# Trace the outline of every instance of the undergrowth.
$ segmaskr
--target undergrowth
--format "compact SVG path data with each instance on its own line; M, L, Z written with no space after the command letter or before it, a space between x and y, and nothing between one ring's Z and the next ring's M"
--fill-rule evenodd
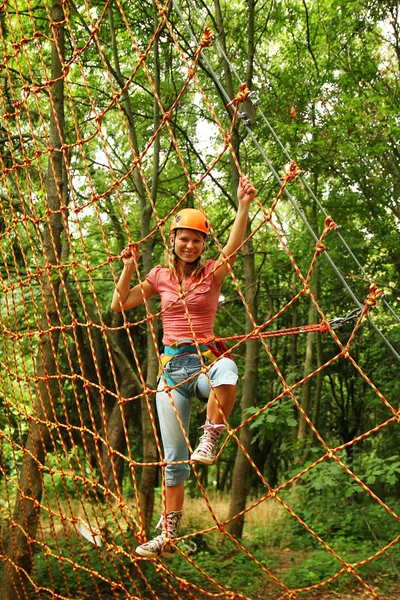
M126 531L127 548L123 537L116 532L112 541L114 550L99 549L82 538L59 535L57 539L46 540L48 551L44 553L41 544L36 550L33 580L43 588L76 600L100 597L104 600L120 597L113 587L112 581L128 581L130 576L136 583L127 590L134 597L155 598L149 590L149 586L164 598L173 597L171 587L182 589L182 582L186 581L210 593L220 593L222 589L241 592L250 598L258 599L279 598L285 588L294 589L306 588L331 580L323 589L326 593L356 589L360 592L360 585L355 576L348 572L347 565L353 565L354 572L381 593L388 593L399 574L400 545L396 544L385 550L386 545L396 538L397 521L390 515L386 518L376 503L363 504L339 521L333 515L333 507L321 514L321 500L308 496L305 504L304 491L300 489L286 498L293 514L271 499L264 502L247 513L243 537L240 542L245 550L217 529L210 531L215 525L201 498L187 499L184 519L180 535L189 537L177 545L187 558L178 554L171 560L164 560L165 570L160 571L152 561L142 560L138 562L139 572L129 557L135 546L135 539L130 531ZM221 521L227 518L228 498L215 495L209 498L216 518ZM314 535L301 524L302 519L307 522ZM154 519L160 508L159 500ZM301 593L302 598L307 598L307 593Z

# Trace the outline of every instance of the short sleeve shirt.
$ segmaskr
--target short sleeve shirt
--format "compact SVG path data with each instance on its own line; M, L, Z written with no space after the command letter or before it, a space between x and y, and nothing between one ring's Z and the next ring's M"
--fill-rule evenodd
M174 342L184 339L195 339L200 343L214 337L214 322L220 294L221 285L216 282L213 270L217 261L207 260L201 280L194 282L190 279L185 282L185 287L180 297L179 284L172 280L169 269L158 265L149 272L146 278L156 294L161 298L163 334L163 345L170 345Z

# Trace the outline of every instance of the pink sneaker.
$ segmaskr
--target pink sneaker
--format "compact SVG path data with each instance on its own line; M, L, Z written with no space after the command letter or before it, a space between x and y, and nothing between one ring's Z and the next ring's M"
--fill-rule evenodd
M207 417L205 425L202 426L204 433L200 438L198 446L191 456L190 459L201 464L210 465L214 463L217 452L217 445L221 434L226 425L222 424L213 424Z

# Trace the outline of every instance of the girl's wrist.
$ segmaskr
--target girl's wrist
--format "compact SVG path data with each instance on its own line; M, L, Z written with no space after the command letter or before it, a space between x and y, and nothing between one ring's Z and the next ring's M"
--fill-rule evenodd
M244 212L248 214L248 213L250 209L250 202L248 202L243 199L239 200L238 201L238 212Z
M124 263L123 268L124 271L130 273L131 275L132 276L135 270L135 266L133 263L129 264Z

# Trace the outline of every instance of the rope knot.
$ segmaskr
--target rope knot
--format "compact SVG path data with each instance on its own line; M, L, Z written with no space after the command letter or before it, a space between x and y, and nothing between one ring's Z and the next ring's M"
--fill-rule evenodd
M322 253L326 251L326 246L320 241L318 241L315 247L316 252L316 256L318 256Z
M178 578L179 584L180 589L185 590L188 588L189 583L185 580L181 578Z
M242 103L247 99L251 92L247 86L245 82L239 85L239 90L235 97L227 104L227 107L230 107L232 105L236 105L240 103Z
M199 42L199 47L204 48L209 47L212 43L214 38L214 34L213 31L209 25L206 25L202 36Z
M325 227L325 228L327 231L331 231L337 228L337 225L330 216L327 216L324 223Z
M325 319L321 322L320 329L321 333L325 333L329 330L328 323L326 319Z
M232 135L230 133L224 132L224 142L225 148L228 148L230 144L232 139Z
M367 298L364 303L367 307L375 306L377 301L383 294L383 292L379 289L375 283L370 286L369 291Z
M281 180L287 183L293 180L301 173L301 169L300 168L294 160L290 163L289 169L285 175Z

